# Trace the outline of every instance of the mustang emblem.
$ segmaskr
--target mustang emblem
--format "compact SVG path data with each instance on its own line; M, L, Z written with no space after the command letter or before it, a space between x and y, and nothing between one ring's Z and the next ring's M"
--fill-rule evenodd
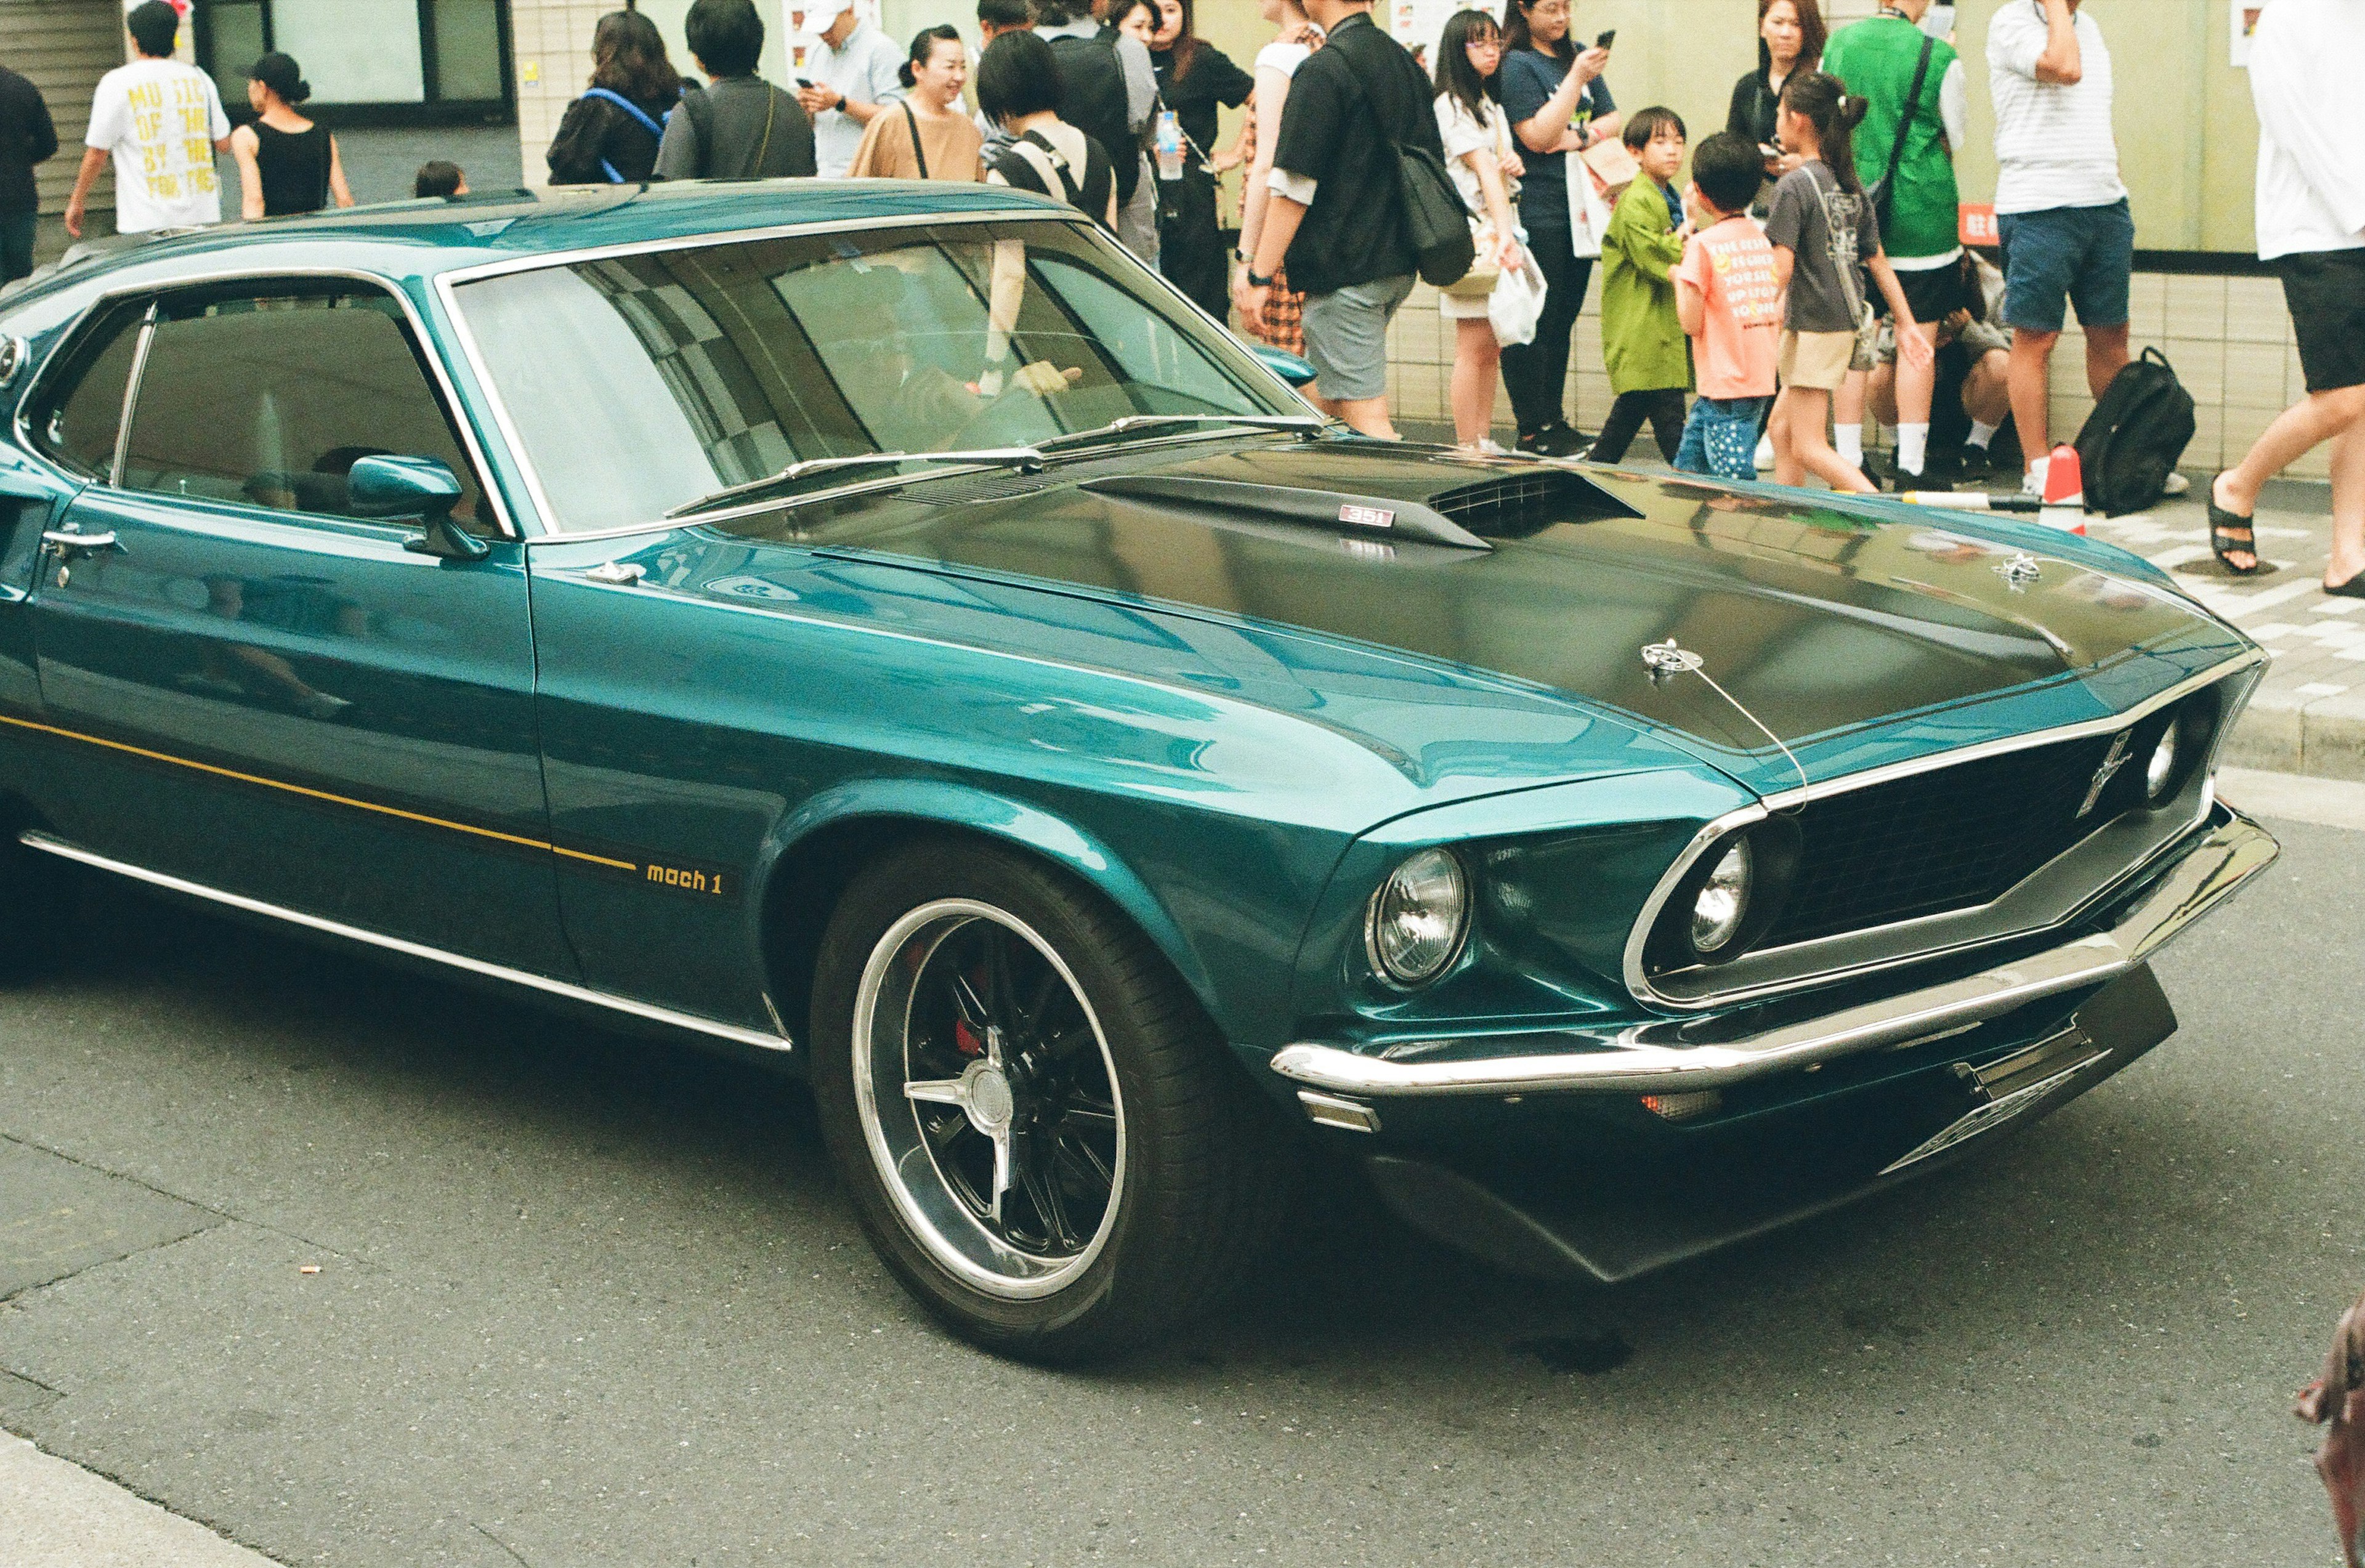
M2114 737L2109 751L2092 777L2083 801L2075 817L2081 821L2093 811L2101 796L2127 761L2132 739L2132 731L2123 731Z

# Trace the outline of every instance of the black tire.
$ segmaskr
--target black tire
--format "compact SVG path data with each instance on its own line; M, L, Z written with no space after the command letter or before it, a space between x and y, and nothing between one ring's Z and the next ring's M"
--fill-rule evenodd
M934 839L900 847L862 871L838 903L824 937L813 986L811 1073L826 1140L866 1233L885 1262L931 1313L966 1339L998 1353L1049 1364L1103 1359L1165 1335L1219 1300L1259 1254L1276 1209L1283 1144L1272 1109L1260 1101L1186 987L1154 946L1094 893L1022 855L965 840ZM982 1035L1011 1048L987 1052L972 1018L999 1016L995 995L1042 997L1064 983L1080 1004L1070 1014L1057 998L1007 1013L1040 1027L986 1026ZM959 1103L887 1092L913 1080L928 1096L965 1084ZM1089 1141L1114 1118L1116 1154ZM1108 1197L1093 1209L1096 1173L1109 1175ZM969 1054L961 1077L950 1080L951 1052ZM992 1182L1003 1182L991 1211L980 1208ZM856 1050L857 1028L879 1048Z

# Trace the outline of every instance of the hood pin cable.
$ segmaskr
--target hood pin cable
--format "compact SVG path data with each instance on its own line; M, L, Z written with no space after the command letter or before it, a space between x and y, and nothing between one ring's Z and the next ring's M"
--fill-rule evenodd
M1733 697L1706 671L1702 655L1680 647L1672 636L1663 644L1644 644L1640 653L1654 684L1663 684L1681 673L1696 673L1713 691L1769 739L1799 775L1802 790L1810 787L1809 775L1789 747L1746 706Z

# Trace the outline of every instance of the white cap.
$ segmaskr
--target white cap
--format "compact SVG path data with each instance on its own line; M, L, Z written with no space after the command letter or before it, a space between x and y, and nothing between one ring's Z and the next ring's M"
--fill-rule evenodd
M816 33L824 31L836 16L852 9L851 0L797 0L791 8L791 15L801 14L804 31Z

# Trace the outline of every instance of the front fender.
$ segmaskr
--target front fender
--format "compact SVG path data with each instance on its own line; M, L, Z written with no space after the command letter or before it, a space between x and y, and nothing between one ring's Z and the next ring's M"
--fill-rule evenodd
M749 940L760 957L764 946L763 912L772 906L775 876L817 838L858 823L932 825L987 836L1050 860L1107 898L1162 952L1229 1040L1239 1041L1260 1034L1234 1015L1242 999L1217 988L1207 955L1160 892L1100 835L1040 806L948 778L868 778L844 782L810 798L779 822L757 856L757 878L763 895L749 902Z

